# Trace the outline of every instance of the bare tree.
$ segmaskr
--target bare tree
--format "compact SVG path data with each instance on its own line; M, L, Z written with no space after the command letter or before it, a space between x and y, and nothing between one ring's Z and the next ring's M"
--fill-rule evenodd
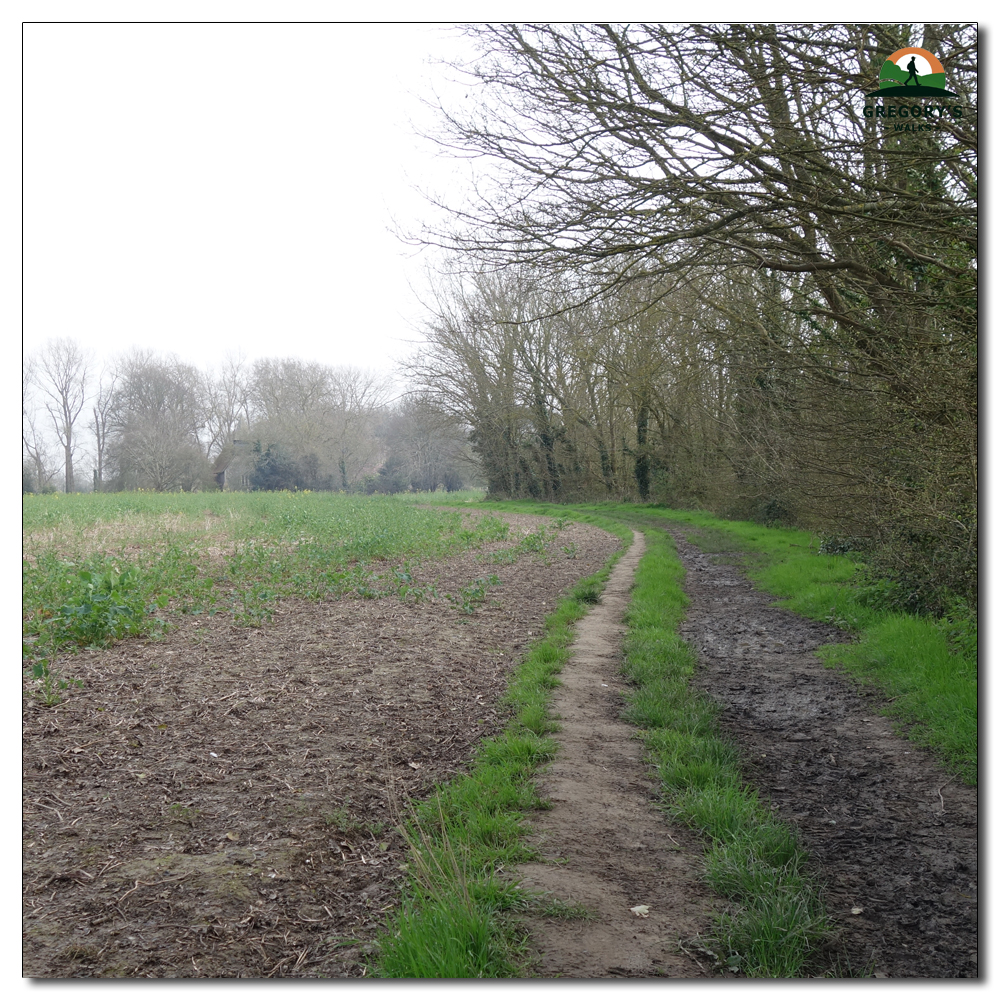
M864 286L885 309L885 289L913 289L907 267L933 261L945 275L954 273L955 240L970 254L975 254L975 108L966 105L960 118L935 116L935 132L922 132L909 147L873 131L873 120L856 112L857 99L876 84L883 58L910 41L907 25L644 24L624 26L479 24L469 28L483 55L469 72L485 93L473 113L444 113L444 143L497 164L496 183L484 183L479 200L466 208L451 206L463 225L429 235L433 239L503 266L514 260L549 269L586 267L609 282L689 267L746 265L812 276L829 312L853 326L871 325L842 292ZM927 25L924 40L939 52L954 87L975 98L975 27ZM892 252L873 257L871 251L888 238Z
M335 368L317 363L287 359L262 359L254 364L250 374L248 395L251 420L250 434L261 455L281 453L284 472L273 481L279 481L297 467L300 485L313 484L309 488L350 488L378 467L381 444L376 434L377 415L390 394L384 379L370 372L349 368Z
M211 471L200 434L207 421L207 404L203 377L197 369L180 361L176 356L159 357L150 351L134 351L119 359L116 366L117 382L113 407L114 437L112 450L117 469L117 488L126 489L140 487L163 491L199 489L211 482Z
M94 491L102 491L108 474L109 446L113 438L118 374L113 370L105 370L99 378L97 392L94 398L91 410L92 416L90 428L94 438L95 467L94 472Z
M475 113L445 113L443 142L496 164L496 176L483 181L478 202L454 209L456 225L425 236L495 267L522 265L579 276L579 297L649 276L760 270L782 277L785 308L813 320L813 332L832 337L857 376L949 434L948 400L959 391L962 410L972 412L968 366L975 354L977 269L975 26L925 24L921 41L938 52L961 99L952 110L939 108L928 130L900 135L858 112L887 54L913 41L909 25L610 25L489 25L469 27L484 54L470 72L485 94ZM928 395L927 368L946 374L947 391Z
M441 487L448 491L461 489L465 481L476 477L469 446L467 426L452 415L444 412L423 394L413 393L400 399L386 414L380 435L386 449L385 460L376 480L370 483L371 491L396 492L408 490L433 491Z
M49 452L49 448L38 422L37 411L31 396L33 385L32 363L30 358L23 370L22 397L22 443L23 465L30 469L34 488L40 492L50 486L55 473L55 468Z
M954 567L963 593L975 579L977 378L977 34L974 24L481 24L468 26L481 55L468 69L483 101L443 111L441 142L488 165L471 201L452 205L453 223L421 236L489 269L559 275L578 305L631 286L650 309L667 296L666 314L696 315L690 302L677 304L678 287L700 288L694 338L705 348L685 352L693 369L683 412L706 421L700 449L714 437L748 500L752 495L760 510L788 511L834 528L847 519L871 540L890 539L915 567L921 562ZM679 402L677 365L649 369L638 361L644 334L636 324L614 324L604 347L615 345L621 362L617 391L629 395L635 432L629 435L638 492L693 438L668 412ZM920 44L943 60L949 86L959 94L944 105L920 109L921 128L895 128L862 105L895 111L905 94L864 96L876 88L882 63L894 50ZM615 396L573 399L581 421ZM606 482L618 447L608 448L603 426L598 436ZM572 302L548 300L549 315L564 314ZM600 373L594 354L578 353L579 364ZM531 359L520 357L521 374L531 377Z
M227 445L231 446L240 425L248 426L250 422L249 409L249 369L244 356L228 356L218 372L206 378L205 384L207 407L206 435L205 446L210 458L218 455Z
M75 488L74 461L78 445L75 433L76 422L85 405L89 389L90 359L74 340L62 338L50 341L34 360L31 372L33 383L42 395L44 405L63 450L66 493L73 492Z

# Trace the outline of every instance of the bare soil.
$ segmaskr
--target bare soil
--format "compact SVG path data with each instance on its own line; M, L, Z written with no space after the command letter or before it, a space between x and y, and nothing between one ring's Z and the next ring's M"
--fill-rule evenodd
M838 672L824 667L813 651L824 643L849 641L843 632L772 606L774 598L755 589L734 565L738 555L707 556L687 540L683 529L672 529L687 574L685 589L691 600L681 635L699 652L698 685L723 708L722 723L742 753L744 773L783 818L799 830L838 933L830 961L843 954L839 973L882 977L978 978L977 889L977 792L943 770L927 751L906 740L880 712L885 700Z
M708 973L682 944L706 932L716 901L701 882L703 845L684 828L671 825L657 806L657 790L642 761L643 748L634 727L622 722L621 642L633 576L644 548L644 537L638 534L631 548L616 564L600 602L577 626L577 636L554 698L554 713L561 721L558 756L540 781L540 793L552 803L551 810L536 815L534 844L549 863L526 864L518 869L524 886L587 909L585 919L533 916L527 922L536 955L536 975L543 977L578 978L701 978Z
M24 975L31 977L356 977L365 973L364 957L397 899L405 846L394 832L394 801L421 796L468 766L475 744L502 729L507 718L499 703L511 671L564 591L605 564L620 542L596 527L567 525L546 553L495 566L472 553L419 568L416 582L454 593L474 580L495 573L502 579L476 614L465 614L444 599L405 604L397 599L280 602L271 623L251 630L218 617L181 618L162 641L133 640L59 659L53 668L84 683L61 704L48 709L29 696L24 702ZM515 514L513 539L489 550L511 549L519 537L550 520Z

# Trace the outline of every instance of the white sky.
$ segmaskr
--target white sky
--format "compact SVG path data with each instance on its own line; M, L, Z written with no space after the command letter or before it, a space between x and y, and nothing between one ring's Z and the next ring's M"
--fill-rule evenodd
M394 219L409 230L434 211L416 187L442 192L460 186L463 167L414 133L413 125L431 125L434 116L418 100L436 91L462 100L466 89L449 85L448 70L431 62L469 52L468 44L445 26L215 23L159 24L34 23L24 30L24 347L31 353L52 337L69 336L104 357L134 345L172 352L200 367L212 367L233 350L251 356L289 356L382 369L409 352L422 309L409 284L425 292L428 256L402 244L390 231Z
M466 168L414 133L433 125L434 116L419 100L439 92L446 103L465 102L467 92L437 60L467 56L471 48L445 25L317 23L316 18L342 12L331 5L292 0L280 5L253 0L129 4L105 0L76 4L49 0L28 6L23 34L24 240L23 339L29 354L53 337L70 336L104 359L133 345L171 352L206 369L236 351L250 357L291 356L389 371L417 340L432 253L407 247L390 232L394 220L411 232L435 212L417 188L456 197L465 185ZM145 17L218 17L218 22L124 23L139 12ZM601 15L583 6L544 13L587 19ZM296 23L237 22L233 18L285 17ZM72 23L84 10L94 20Z

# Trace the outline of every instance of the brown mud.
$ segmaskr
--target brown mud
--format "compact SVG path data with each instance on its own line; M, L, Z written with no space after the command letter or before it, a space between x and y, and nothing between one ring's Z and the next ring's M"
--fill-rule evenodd
M824 666L813 652L821 645L848 639L838 630L772 606L774 598L755 589L732 564L739 556L707 556L687 540L685 529L671 529L687 572L684 588L691 602L680 634L699 652L698 686L723 708L721 724L740 750L745 776L799 834L837 930L830 961L841 955L840 974L886 977L971 978L978 977L977 880L977 792L943 770L928 751L905 739L879 711L885 700L861 689L851 678Z
M421 796L468 766L476 744L506 724L500 702L510 673L566 589L603 566L619 545L618 539L589 525L569 524L556 534L543 554L515 551L515 542L551 519L514 515L511 541L416 569L416 582L452 593L495 572L501 581L472 615L441 598L406 604L393 596L374 600L285 601L275 605L273 621L259 628L238 627L222 616L181 618L162 640L127 639L110 648L61 657L53 666L61 675L83 681L60 706L46 707L29 696L24 701L24 975L30 977L354 977L366 974L365 956L398 898L406 847L395 832L394 802ZM503 549L518 557L513 563L481 558Z
M599 604L577 625L577 636L553 700L553 713L561 722L558 756L539 781L540 794L551 803L551 810L536 815L532 841L547 863L540 862L519 866L523 887L587 909L586 918L532 916L527 922L535 955L535 976L568 978L694 978L706 975L704 968L679 944L703 933L710 923L714 901L701 880L703 846L682 827L672 827L656 804L656 788L642 761L643 748L634 727L621 721L621 642L634 572L644 549L644 537L640 534L614 568Z

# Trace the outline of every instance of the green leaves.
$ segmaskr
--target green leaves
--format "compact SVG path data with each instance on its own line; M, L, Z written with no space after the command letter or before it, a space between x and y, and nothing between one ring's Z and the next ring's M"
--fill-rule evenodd
M105 574L84 570L76 575L81 586L76 600L63 604L50 623L53 639L57 642L68 640L83 645L104 644L111 640L139 630L147 616L137 570L127 569L120 573L111 570Z

